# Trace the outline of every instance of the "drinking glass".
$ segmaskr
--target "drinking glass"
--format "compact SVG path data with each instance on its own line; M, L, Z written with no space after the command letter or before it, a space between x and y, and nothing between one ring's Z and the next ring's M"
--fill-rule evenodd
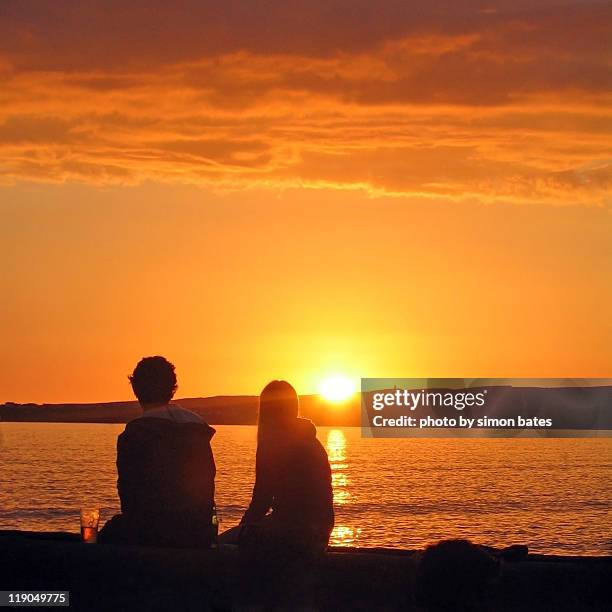
M82 508L80 512L81 538L83 543L96 543L97 541L98 528L100 515L99 509L95 508Z

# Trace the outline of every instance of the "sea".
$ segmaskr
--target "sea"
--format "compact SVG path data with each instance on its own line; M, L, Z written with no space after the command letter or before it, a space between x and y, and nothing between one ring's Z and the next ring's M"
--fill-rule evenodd
M360 428L318 427L318 437L328 453L332 469L336 523L331 540L331 545L417 549L446 538L466 538L478 543L499 547L526 543L532 552L571 555L612 555L612 438L562 438L396 439L362 438ZM80 507L99 507L102 523L119 511L119 502L116 490L116 439L124 425L106 424L0 423L0 529L78 532ZM216 496L222 531L237 524L250 500L255 474L256 427L218 425L212 443L217 467Z

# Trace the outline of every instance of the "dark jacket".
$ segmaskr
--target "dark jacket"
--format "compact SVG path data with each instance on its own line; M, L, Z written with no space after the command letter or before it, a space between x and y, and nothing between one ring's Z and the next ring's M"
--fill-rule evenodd
M214 501L214 481L216 470L210 442L215 430L205 423L177 422L166 419L149 417L130 421L118 439L117 450L118 490L121 503L124 538L130 543L164 546L209 546L212 538L211 524Z
M256 460L256 479L251 503L241 522L247 525L261 521L270 509L272 510L269 521L280 528L301 528L314 529L329 536L334 525L333 497L330 466L326 451L316 437L316 430L311 421L304 419L297 419L291 428L267 432L266 436L259 439Z

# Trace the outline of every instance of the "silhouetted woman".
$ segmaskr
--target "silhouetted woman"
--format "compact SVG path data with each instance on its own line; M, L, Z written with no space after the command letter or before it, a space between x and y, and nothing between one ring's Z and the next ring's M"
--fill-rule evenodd
M299 400L295 390L287 381L272 381L263 390L260 396L257 441L256 468L256 479L251 502L241 521L240 545L260 547L275 546L313 551L323 551L327 545L334 523L331 471L326 451L316 437L316 431L312 422L298 417L299 411Z

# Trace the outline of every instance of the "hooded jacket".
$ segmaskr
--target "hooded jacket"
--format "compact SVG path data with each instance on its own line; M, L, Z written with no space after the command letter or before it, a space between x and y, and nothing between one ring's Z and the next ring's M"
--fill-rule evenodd
M311 421L299 418L288 428L272 428L259 438L256 459L256 479L251 503L242 519L241 524L250 524L260 522L271 508L270 521L280 527L315 529L330 536L334 523L333 498L330 466L326 451L316 437L316 429Z
M212 538L211 526L214 501L214 481L216 470L210 442L215 430L203 422L181 422L160 418L149 417L136 419L128 423L124 431L118 438L117 451L118 489L127 541L134 543L163 546L209 546Z

